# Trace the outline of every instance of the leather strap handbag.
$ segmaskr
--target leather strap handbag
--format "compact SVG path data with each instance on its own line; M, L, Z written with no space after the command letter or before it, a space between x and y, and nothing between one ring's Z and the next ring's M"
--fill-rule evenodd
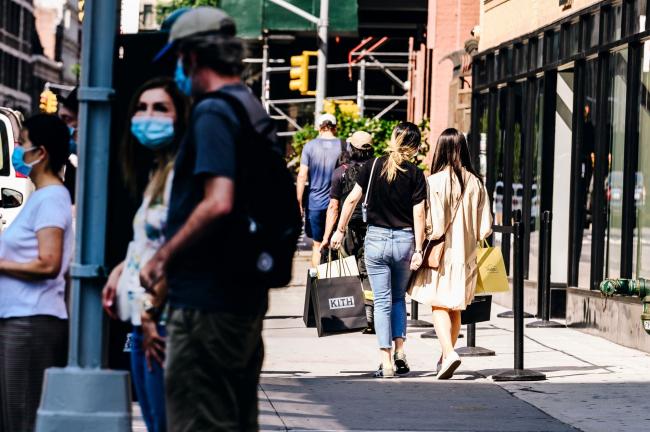
M459 208L462 203L464 195L464 189L455 207L450 220L446 226L442 236L437 239L428 241L424 249L423 262L423 266L429 268L437 270L442 265L445 251L445 240L447 232L454 221ZM429 214L432 220L431 208L429 208Z

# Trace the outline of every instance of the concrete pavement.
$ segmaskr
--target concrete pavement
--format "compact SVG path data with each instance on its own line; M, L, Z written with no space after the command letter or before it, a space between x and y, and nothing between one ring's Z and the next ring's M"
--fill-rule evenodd
M440 353L437 340L419 338L424 329L410 328L407 353L413 371L408 377L391 380L375 380L368 375L379 365L375 337L356 333L318 338L315 329L305 328L302 319L306 257L296 262L295 278L290 287L272 291L270 309L265 322L266 360L263 370L260 397L262 430L342 430L485 431L647 431L650 420L650 399L646 396L650 386L650 355L571 329L525 329L525 367L547 373L548 381L494 384L490 376L513 365L513 321L495 317L504 309L494 304L492 321L477 326L477 344L496 351L497 356L466 358L452 381L437 382L432 373ZM422 313L420 317L430 321L430 314ZM464 346L465 340L460 338L458 346Z
M590 432L647 431L650 423L650 355L571 329L525 329L525 367L546 373L548 381L494 384L490 376L513 365L513 321L495 317L503 308L493 304L492 320L477 326L477 345L495 350L497 356L466 358L454 378L448 382L436 381L432 372L440 353L437 340L419 338L424 329L409 328L408 332L407 355L413 371L408 377L389 380L376 380L368 376L379 364L375 336L356 333L318 338L314 328L305 328L302 319L308 253L303 252L297 260L294 278L289 287L272 291L264 332L266 355L260 387L260 428L266 431L568 431L582 430ZM134 431L145 430L141 421L135 419ZM430 321L430 314L421 312L420 318ZM460 339L457 346L464 346L466 339Z

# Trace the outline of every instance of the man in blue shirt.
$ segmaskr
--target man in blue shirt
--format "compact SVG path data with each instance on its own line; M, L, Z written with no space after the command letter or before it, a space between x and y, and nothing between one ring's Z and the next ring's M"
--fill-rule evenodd
M305 219L305 233L313 240L312 257L312 266L317 267L320 262L320 251L325 229L326 215L329 202L332 176L341 153L341 142L336 136L336 118L330 114L323 114L317 118L317 126L319 130L319 136L305 145L301 157L301 162L297 182L297 195L301 210ZM302 201L307 180L309 180L309 192L307 205Z

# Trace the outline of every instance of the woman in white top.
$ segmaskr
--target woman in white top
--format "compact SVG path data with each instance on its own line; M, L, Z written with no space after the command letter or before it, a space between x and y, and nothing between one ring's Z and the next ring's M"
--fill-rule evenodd
M45 368L64 366L67 352L68 318L64 297L66 273L70 263L73 241L71 198L63 184L61 173L69 154L69 131L64 122L54 115L39 114L24 122L20 143L15 147L12 157L13 175L30 177L36 188L16 218L0 237L0 431L33 431ZM6 164L3 169L10 170Z
M133 326L131 350L131 372L144 420L149 432L163 432L166 427L163 366L165 332L163 310L165 298L152 298L140 285L139 276L140 270L165 242L164 231L166 225L173 173L173 166L179 143L187 126L188 100L178 89L172 79L158 78L146 83L136 91L129 110L130 126L123 142L122 157L122 168L128 186L137 194L136 146L140 145L153 152L154 164L143 198L142 203L134 218L133 224L134 236L124 261L112 271L103 292L103 307L109 316L131 322Z
M438 379L449 379L460 364L460 356L453 350L461 328L461 312L473 301L477 279L477 256L478 242L486 238L491 234L492 218L488 196L482 181L472 165L465 136L455 129L451 128L444 131L439 138L433 159L432 174L427 180L429 192L429 202L431 229L430 240L444 239L444 251L442 261L438 269L424 268L420 270L411 289L411 298L418 302L432 306L434 324L442 350L442 357L439 363Z

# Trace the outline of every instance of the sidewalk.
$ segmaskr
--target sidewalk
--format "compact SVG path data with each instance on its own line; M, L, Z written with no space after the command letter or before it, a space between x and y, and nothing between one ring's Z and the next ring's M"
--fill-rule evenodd
M494 384L490 376L513 365L513 320L495 318L503 309L493 304L493 320L477 326L477 345L496 350L497 356L466 358L452 381L438 382L431 372L440 353L436 340L419 338L424 329L408 329L407 353L413 371L408 377L390 380L375 380L368 375L379 365L375 337L358 333L318 338L315 329L305 328L302 319L307 260L304 255L297 259L294 280L288 288L271 291L271 304L265 325L266 359L263 370L260 395L260 425L263 430L316 430L339 431L347 430L478 431L647 431L650 420L650 356L571 329L525 329L525 366L546 373L549 380L542 382ZM420 318L430 321L428 314L422 312ZM465 345L465 339L459 339L459 346Z

